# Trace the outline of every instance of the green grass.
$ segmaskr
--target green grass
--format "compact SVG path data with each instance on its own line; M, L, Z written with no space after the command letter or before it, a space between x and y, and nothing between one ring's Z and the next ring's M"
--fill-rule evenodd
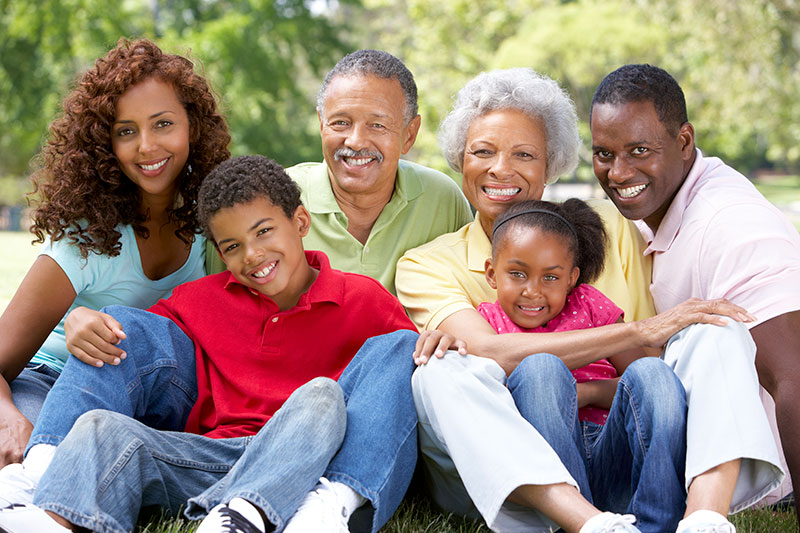
M381 531L385 533L489 533L490 531L483 522L466 520L444 514L434 509L428 501L418 498L407 498L402 504L393 517ZM739 533L795 533L799 529L794 510L778 512L765 509L744 511L730 518ZM178 518L165 518L143 523L136 533L193 533L198 523Z
M31 244L33 236L29 233L0 231L0 248L3 252L3 258L0 262L0 314L4 310L37 255L39 247Z

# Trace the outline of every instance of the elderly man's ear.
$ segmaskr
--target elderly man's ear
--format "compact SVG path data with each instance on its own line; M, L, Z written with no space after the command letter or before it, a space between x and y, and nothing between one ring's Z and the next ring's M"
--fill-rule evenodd
M416 115L405 127L405 136L402 151L401 149L402 154L406 154L411 149L414 144L421 125L421 115Z

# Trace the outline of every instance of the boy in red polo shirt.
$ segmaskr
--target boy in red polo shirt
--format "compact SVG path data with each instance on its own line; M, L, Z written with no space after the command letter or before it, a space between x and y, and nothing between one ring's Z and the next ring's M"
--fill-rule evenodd
M45 403L28 447L59 446L36 490L34 504L16 505L0 510L0 531L69 531L65 526L117 532L132 531L142 506L159 505L174 514L184 505L187 518L205 518L197 533L224 531L346 531L354 509L352 527L376 530L390 517L405 492L416 461L416 420L410 388L416 333L399 302L374 279L331 269L324 253L303 250L302 238L308 231L311 217L301 203L299 189L280 166L263 156L244 156L224 162L204 180L199 196L199 216L229 271L178 286L170 297L145 311L116 306L104 310L119 322L127 335L120 345L128 357L120 364L94 368L71 358ZM302 502L305 511L295 524L290 519Z

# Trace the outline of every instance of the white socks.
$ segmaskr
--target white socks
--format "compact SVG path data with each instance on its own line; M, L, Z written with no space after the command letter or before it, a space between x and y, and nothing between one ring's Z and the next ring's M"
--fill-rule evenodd
M22 464L26 472L30 472L37 476L37 482L52 461L57 446L46 444L37 444L30 448L23 461Z
M726 516L711 510L696 510L678 523L677 532L689 532L706 530L709 526L718 526L711 531L736 533L735 527L728 521Z
M330 483L330 486L336 494L339 500L347 511L348 516L352 514L355 510L364 504L367 500L348 486L342 483L334 481Z

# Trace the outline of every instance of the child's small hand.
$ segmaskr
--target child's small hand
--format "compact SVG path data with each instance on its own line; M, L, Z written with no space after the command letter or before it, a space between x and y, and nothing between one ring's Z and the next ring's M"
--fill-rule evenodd
M119 322L109 315L83 307L78 307L68 314L64 325L66 340L66 345L70 353L86 364L99 367L106 363L117 365L126 357L126 353L115 345L126 337Z
M432 331L425 331L421 333L416 343L415 349L413 356L415 364L422 365L426 363L432 355L441 358L447 350L456 350L460 355L467 355L467 349L466 342L456 338L449 334L436 330Z

